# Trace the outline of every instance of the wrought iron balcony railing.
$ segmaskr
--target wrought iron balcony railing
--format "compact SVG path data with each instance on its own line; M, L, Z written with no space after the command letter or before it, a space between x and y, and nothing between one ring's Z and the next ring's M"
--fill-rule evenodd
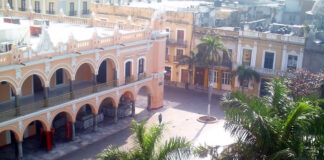
M134 82L135 80L134 76L132 75L133 76L125 77L125 84L128 84Z
M82 14L85 15L89 14L89 10L82 10Z
M139 73L138 76L138 80L141 80L146 78L146 73L144 71L143 73Z
M41 109L46 108L64 103L74 99L82 97L98 92L110 89L119 86L118 84L118 80L113 80L115 81L112 81L96 85L93 85L85 88L74 90L72 91L74 92L69 92L53 97L47 98L49 99L44 99L28 104L19 105L19 107L9 109L4 111L0 111L0 122L24 115L32 113Z
M48 14L55 14L55 11L51 10L45 12Z
M26 8L19 8L19 11L26 11Z
M41 10L39 9L35 9L34 12L37 13L41 13Z
M77 15L77 11L70 11L69 14L69 16L76 16Z
M168 46L176 46L186 48L187 46L187 41L185 40L179 40L171 39L167 39L167 42L166 42Z

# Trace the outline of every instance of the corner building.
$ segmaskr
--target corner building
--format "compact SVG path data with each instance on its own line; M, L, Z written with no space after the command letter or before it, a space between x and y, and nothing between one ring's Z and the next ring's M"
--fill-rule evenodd
M30 140L34 137L43 149L51 150L56 139L55 135L61 134L64 140L73 140L78 129L91 127L96 130L97 124L108 117L118 124L118 118L129 115L134 117L136 100L139 91L145 88L147 92L147 110L157 109L163 106L164 68L165 53L167 33L163 32L165 17L162 13L156 12L151 20L144 25L135 25L128 22L121 23L99 20L93 15L89 18L66 17L51 15L42 15L34 13L26 14L17 11L8 10L1 11L0 34L7 36L1 36L0 71L0 148L13 145L14 150L11 157L22 159L24 151ZM11 23L15 21L20 23Z

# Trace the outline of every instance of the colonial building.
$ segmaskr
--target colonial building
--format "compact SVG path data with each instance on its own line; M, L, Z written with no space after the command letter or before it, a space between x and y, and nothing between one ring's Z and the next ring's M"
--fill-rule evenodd
M183 83L177 83L183 86L186 81L187 83L189 74L188 70L188 66L177 66L180 57L183 55L189 55L193 29L194 25L194 12L177 11L165 10L166 19L165 26L164 30L169 33L167 44L165 52L165 67L166 73L165 77L166 83L183 82ZM127 20L131 23L138 24L144 24L146 23L158 8L151 7L147 4L143 6L139 7L133 6L117 6L102 4L93 4L90 9L95 12L97 16L103 19L112 20Z
M1 47L0 55L0 150L9 146L15 146L15 151L0 155L0 159L17 156L20 160L23 156L23 150L30 149L30 144L38 144L49 151L59 136L65 140L73 140L76 132L81 129L92 128L96 130L98 123L110 119L117 123L118 118L135 114L135 105L138 93L143 89L147 91L147 110L163 107L164 65L167 32L162 31L164 27L165 15L155 11L153 18L145 25L134 25L128 22L118 23L111 21L98 20L94 15L90 18L67 17L48 15L42 15L34 13L27 14L17 11L8 11L0 11L0 36Z
M274 76L283 75L286 70L291 69L301 69L303 60L304 52L304 46L305 40L303 37L299 37L290 35L285 35L266 32L260 32L245 30L247 31L240 31L239 34L238 45L238 49L234 69L239 65L243 65L248 66L255 70L261 74L261 81L258 83L254 81L250 81L248 84L244 84L244 90L248 93L263 96L265 93L265 85L269 78ZM237 89L241 86L236 80L235 86Z
M62 13L67 16L78 16L85 17L89 16L90 12L89 13L90 4L93 0L1 0L0 3L0 8L3 10L10 9L16 11L27 12L25 13L31 12L43 14L50 14L55 15L62 14ZM95 2L100 2L99 0Z

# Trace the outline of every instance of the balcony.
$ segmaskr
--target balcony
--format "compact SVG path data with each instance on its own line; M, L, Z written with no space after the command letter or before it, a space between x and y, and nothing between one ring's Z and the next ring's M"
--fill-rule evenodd
M146 78L146 73L144 71L143 73L139 73L138 76L138 80L141 80Z
M48 14L55 14L55 11L51 10L45 12Z
M281 76L285 74L284 72L275 70L273 69L262 68L250 67L252 69L261 74L272 75L274 75Z
M88 15L89 14L89 10L82 10L82 15Z
M179 62L181 59L182 55L177 55L179 56L174 56L173 59L174 62Z
M73 84L73 92L70 92L70 86L68 85L58 88L54 88L49 91L49 99L44 99L43 93L35 94L31 96L21 97L19 99L19 107L15 108L15 101L13 100L6 102L0 104L0 122L1 122L17 117L29 114L42 109L47 108L68 102L69 101L90 95L99 92L108 90L119 86L118 80L108 82L95 85L94 86L92 81L87 81L75 84ZM125 85L136 81L133 76L126 78ZM140 75L138 80L142 80L148 78L144 72L142 75Z
M26 11L26 8L19 8L19 11Z
M125 84L128 84L134 82L135 80L134 76L132 75L133 76L126 77L125 80Z
M37 13L41 13L41 10L39 9L35 9L34 12Z
M69 16L76 16L77 15L77 11L70 11L69 14Z
M167 39L166 43L167 43L168 46L175 46L185 48L187 47L186 43L187 45L187 41L185 40L179 40L171 39Z

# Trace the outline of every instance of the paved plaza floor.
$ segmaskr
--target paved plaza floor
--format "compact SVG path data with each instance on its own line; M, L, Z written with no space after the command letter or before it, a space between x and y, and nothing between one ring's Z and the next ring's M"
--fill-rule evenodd
M234 142L229 133L225 131L223 127L225 120L225 115L223 110L219 106L220 96L214 96L212 101L211 110L211 115L217 118L217 122L213 124L207 124L196 121L198 118L206 114L208 101L207 94L184 89L168 87L165 87L164 103L164 107L160 109L149 112L145 110L146 104L146 96L138 96L136 103L136 114L135 118L137 121L148 120L148 126L154 123L158 123L158 114L161 113L163 118L163 122L167 122L167 128L164 134L163 140L170 138L168 137L180 136L185 137L196 145L202 144L215 145L226 145ZM94 159L98 153L102 152L107 146L112 145L118 146L126 150L135 146L129 129L129 124L132 118L128 117L121 120L116 124L110 125L99 125L97 132L91 132L78 135L75 141L59 144L57 144L55 148L49 152L41 151L31 154L25 156L25 159L47 159L70 160L83 160Z

